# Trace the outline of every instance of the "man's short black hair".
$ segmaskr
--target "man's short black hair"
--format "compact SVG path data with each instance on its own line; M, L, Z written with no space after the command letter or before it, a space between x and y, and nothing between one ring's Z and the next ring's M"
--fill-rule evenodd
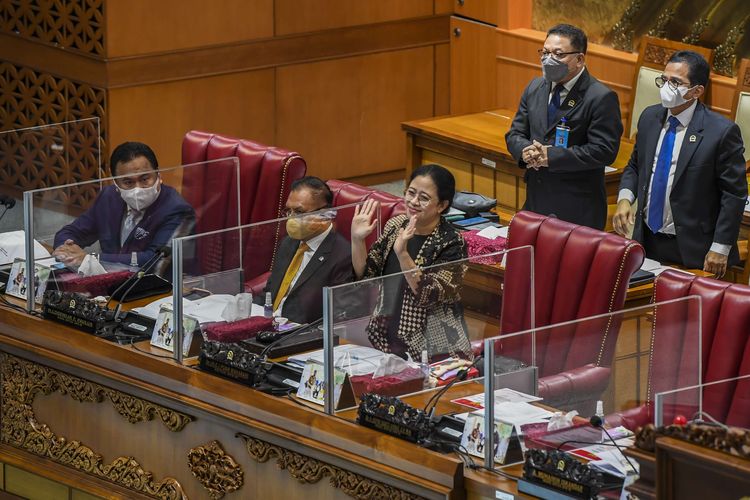
M333 194L328 185L324 181L317 177L313 176L306 176L292 182L291 191L296 191L303 188L309 189L313 193L314 197L325 203L325 207L320 208L331 207L333 202Z
M154 170L158 170L158 162L155 154L151 148L147 145L139 142L126 142L117 146L112 153L110 159L110 168L112 176L116 176L117 165L121 163L126 163L140 157L145 157L149 162Z
M700 85L706 87L709 81L710 72L710 68L705 58L700 54L696 52L688 50L674 52L667 63L685 63L688 67L688 76L691 86Z
M569 24L557 24L548 30L547 37L551 35L556 35L567 38L569 41L573 50L581 53L586 54L587 50L587 35L579 28Z

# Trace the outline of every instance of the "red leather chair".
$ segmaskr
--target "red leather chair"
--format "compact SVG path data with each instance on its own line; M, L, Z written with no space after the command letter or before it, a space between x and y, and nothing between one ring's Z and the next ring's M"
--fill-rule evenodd
M234 179L230 169L222 168L210 172L208 168L190 169L183 178L182 194L193 206L203 208L198 216L195 232L200 233L280 218L292 183L306 174L306 163L299 154L279 148L267 146L247 140L243 140L200 131L190 131L184 137L182 147L182 163L188 164L236 156L239 160L239 181ZM278 243L285 234L285 227L280 224L262 227L252 232L251 245L245 245L243 262L246 280L250 280L270 270ZM196 251L203 273L229 269L238 265L235 247L226 239L238 236L225 234L222 238L201 238L201 244ZM214 197L223 195L235 187L238 181L240 188L240 220L236 222L236 199L230 197L229 208L226 203L209 203Z
M701 370L703 383L722 380L750 374L750 286L734 284L680 272L667 270L656 279L653 299L655 303L695 295L700 296L701 344ZM695 373L695 361L697 354L694 348L686 343L682 345L675 343L675 338L681 338L687 324L684 308L657 307L652 328L652 349L650 355L646 403L636 408L608 416L606 421L613 425L623 425L633 430L654 420L654 397L658 393L695 384L694 377L687 381L685 373ZM750 380L743 380L736 383L719 384L706 387L702 393L703 411L717 420L728 425L750 428ZM671 423L674 412L665 411L665 424Z
M611 234L522 210L511 221L507 242L508 250L528 245L534 246L534 327L542 327L621 310L624 304L630 276L641 266L645 255L640 243ZM593 412L595 403L608 385L610 369L620 324L619 318L613 317L544 331L536 335L536 364L539 369L539 395L553 406ZM531 315L529 253L519 251L507 255L501 317L501 333L506 334L531 329ZM502 355L527 361L531 359L531 336L526 335L504 340L498 347Z

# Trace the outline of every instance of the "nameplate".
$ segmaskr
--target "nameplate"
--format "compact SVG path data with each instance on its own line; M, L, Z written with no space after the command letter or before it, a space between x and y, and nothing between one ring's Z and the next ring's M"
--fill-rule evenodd
M496 162L486 158L482 158L481 161L482 164L491 168L496 168Z
M326 387L324 366L316 361L312 360L308 360L304 366L299 385L296 393L297 397L320 405L324 405ZM354 393L347 372L334 368L334 408L337 410L354 406L355 402Z

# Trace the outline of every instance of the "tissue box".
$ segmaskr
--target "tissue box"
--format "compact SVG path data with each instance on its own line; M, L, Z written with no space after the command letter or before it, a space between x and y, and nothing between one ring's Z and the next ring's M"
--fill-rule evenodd
M273 318L268 318L259 316L255 316L241 320L232 322L218 322L209 324L204 326L203 331L208 340L227 343L236 342L256 337L259 332L266 331L270 331L274 329Z
M417 368L406 368L401 372L383 377L373 378L371 374L350 377L351 382L355 396L359 398L362 393L372 393L384 396L396 396L421 391L424 383L424 376L421 370Z

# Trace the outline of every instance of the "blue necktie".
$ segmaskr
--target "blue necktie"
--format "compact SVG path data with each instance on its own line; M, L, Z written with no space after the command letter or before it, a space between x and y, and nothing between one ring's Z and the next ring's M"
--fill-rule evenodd
M557 84L554 89L552 96L548 105L547 115L548 121L548 128L554 125L556 116L560 108L560 93L563 87L563 84Z
M676 131L679 121L675 116L669 116L669 127L664 136L653 176L650 201L648 209L648 218L647 223L652 232L656 233L662 228L664 219L664 209L669 172L671 167Z

